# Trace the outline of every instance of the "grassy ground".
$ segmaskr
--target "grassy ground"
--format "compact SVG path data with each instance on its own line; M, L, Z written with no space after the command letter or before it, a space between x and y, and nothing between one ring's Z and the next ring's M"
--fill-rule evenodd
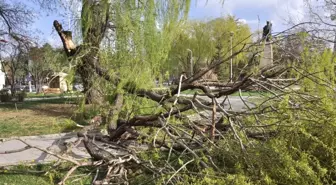
M74 102L75 99L70 99L63 98L59 99L50 100L32 101L28 101L21 103L12 103L0 104L0 138L4 138L12 136L20 136L35 135L48 134L73 131L77 129L73 120L75 119L74 115L78 108Z
M69 164L64 163L57 167L53 167L52 164L43 165L29 166L19 166L13 167L9 169L0 169L0 185L51 185L56 184L61 181L61 180L70 168ZM68 179L67 184L75 185L90 184L92 179L92 174L87 176L77 176L76 178L72 178ZM80 173L85 174L89 173L93 169L83 168L79 168L77 173L72 175L79 175Z

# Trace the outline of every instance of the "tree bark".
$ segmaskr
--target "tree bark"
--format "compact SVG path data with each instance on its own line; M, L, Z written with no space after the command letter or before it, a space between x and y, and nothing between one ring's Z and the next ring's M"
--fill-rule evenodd
M91 51L83 57L82 62L82 63L77 66L77 72L81 77L82 81L87 104L97 103L100 104L103 102L104 98L103 99L103 94L99 91L99 87L95 85L95 81L97 77L97 76L94 69L90 66L90 63L96 63L98 59L97 53L99 53L96 51Z
M38 86L36 88L36 93L38 94L42 92L42 82L43 80L39 78L38 78L37 82Z

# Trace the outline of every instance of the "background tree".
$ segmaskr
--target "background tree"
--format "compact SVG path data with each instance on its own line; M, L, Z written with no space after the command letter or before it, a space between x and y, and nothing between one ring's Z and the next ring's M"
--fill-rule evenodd
M30 74L35 84L36 93L41 93L42 91L42 87L46 81L46 78L51 76L52 75L56 74L60 68L61 62L62 62L62 58L61 53L55 51L49 44L46 44L41 47L33 47L29 49L29 53L28 64L26 67L27 70Z
M176 76L182 73L182 71L187 72L190 76L190 51L192 51L193 63L193 72L197 72L201 70L201 68L206 68L213 62L215 57L224 58L230 56L231 46L230 39L232 31L233 35L233 45L232 43L233 52L239 51L243 45L252 42L250 37L251 33L249 27L235 19L235 17L228 16L224 18L220 18L206 22L192 21L185 23L181 29L178 36L174 40L166 66L167 69ZM243 54L235 55L233 66L235 77L239 76L240 71L245 64L247 55ZM215 70L220 79L222 80L230 78L230 65L222 65Z
M5 70L6 79L11 88L12 95L15 95L16 88L14 87L17 85L21 85L22 79L24 79L25 75L25 68L24 68L27 57L27 52L23 46L19 44L18 46L17 46L13 44L8 44L5 48L7 52L4 53L8 56L4 59L3 64L2 64Z
M27 8L23 3L19 2L12 2L4 0L0 0L0 38L5 40L9 39L13 39L18 42L26 43L30 40L28 36L28 35L32 35L27 32L27 29L32 22L34 15L32 10Z

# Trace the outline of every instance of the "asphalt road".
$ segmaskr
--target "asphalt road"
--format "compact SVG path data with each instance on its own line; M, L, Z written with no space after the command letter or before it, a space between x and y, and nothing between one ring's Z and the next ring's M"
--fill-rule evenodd
M243 111L248 110L248 106L251 108L255 107L255 104L248 100L256 97L248 96L242 96L242 98L241 98L238 96L228 96L228 98L222 97L217 99L220 104L222 105L225 110L239 111ZM201 98L205 100L210 102L212 101L209 97L205 96L199 96L199 98ZM183 96L191 97L194 95L180 95ZM246 102L247 106L245 104Z

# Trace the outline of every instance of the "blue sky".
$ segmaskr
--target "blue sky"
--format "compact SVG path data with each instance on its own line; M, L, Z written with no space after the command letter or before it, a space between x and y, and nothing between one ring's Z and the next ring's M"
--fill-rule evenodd
M192 0L189 16L190 19L207 20L227 15L233 15L249 25L254 32L258 27L258 15L260 19L260 29L265 24L266 20L271 20L273 23L273 30L276 32L281 31L287 28L288 19L291 19L295 21L299 21L303 18L304 6L303 0L225 0L223 5L220 0ZM56 34L52 32L52 24L54 19L64 21L65 17L55 13L51 13L48 15L42 12L40 18L35 21L32 27L41 31L41 38L42 42L48 42L54 45L60 42L59 41ZM34 4L33 7L37 8ZM17 0L22 1L24 0Z

